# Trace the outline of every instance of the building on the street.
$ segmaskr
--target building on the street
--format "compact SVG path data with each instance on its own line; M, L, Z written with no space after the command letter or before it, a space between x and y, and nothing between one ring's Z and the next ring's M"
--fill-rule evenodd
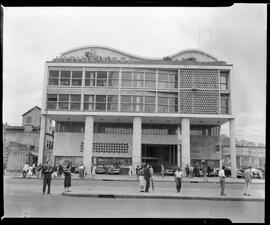
M157 58L148 58L139 56L103 46L88 46L68 50L52 60L45 63L45 69L42 110L39 162L43 161L44 124L45 118L50 118L56 122L53 153L56 162L70 160L75 164L83 162L89 172L93 164L106 164L117 163L123 166L132 165L133 171L138 164L145 162L151 163L156 171L160 169L160 164L167 166L179 166L184 167L188 164L199 164L206 159L211 166L220 167L222 160L220 148L220 126L225 123L230 123L230 136L233 176L235 176L236 161L235 142L235 125L231 102L231 90L232 64L219 60L214 56L203 51L194 49L181 51L169 56Z
M25 162L33 163L37 163L38 159L39 145L40 125L41 115L41 107L35 106L22 115L22 126L11 126L7 124L3 124L3 162L5 163L7 171L21 171ZM47 122L47 127L48 127L45 140L46 146L45 154L48 159L52 158L53 136L53 121L48 119Z
M251 166L254 168L258 168L265 169L265 145L261 144L258 144L251 142L243 140L237 141L236 139L236 164L237 168ZM231 161L230 152L230 147L229 138L223 135L221 137L221 150L224 164L230 166Z

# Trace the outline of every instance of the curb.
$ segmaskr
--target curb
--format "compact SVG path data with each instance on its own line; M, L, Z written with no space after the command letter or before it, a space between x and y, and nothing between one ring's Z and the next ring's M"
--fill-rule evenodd
M130 180L126 179L119 179L101 178L91 178L91 181L115 181L128 182L132 181L133 182L138 182L137 180L131 179ZM188 181L186 180L181 181L184 183L207 183L207 182L192 180ZM226 181L226 184L245 184L245 182L238 182ZM42 180L42 178L30 177L28 178L24 179L26 180ZM155 182L175 182L172 180L155 180ZM72 180L78 180L87 181L90 179L88 178L84 179L78 178L72 178ZM25 178L19 177L6 177L4 178L13 179L23 179ZM252 185L265 185L265 181L264 183L252 183ZM216 184L220 182L218 181L208 181L208 183L212 183ZM52 178L52 180L64 180L64 178Z
M114 194L99 194L95 193L91 194L81 193L70 193L62 192L62 195L68 197L83 197L112 199L115 198L124 198L143 199L164 199L177 200L181 199L186 200L203 200L222 201L250 201L263 202L266 200L259 198L249 198L229 197L207 197L187 196L165 196L159 195L161 196L154 195L156 196L150 195L140 195Z

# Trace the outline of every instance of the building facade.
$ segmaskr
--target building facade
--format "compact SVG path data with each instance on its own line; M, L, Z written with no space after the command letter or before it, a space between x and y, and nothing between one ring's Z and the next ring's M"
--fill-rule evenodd
M139 163L148 162L152 164L155 171L159 170L161 164L168 166L179 166L184 167L188 164L200 164L201 160L206 160L215 167L220 167L222 159L220 148L220 125L229 122L230 126L230 140L231 146L235 146L234 119L231 104L231 86L232 66L201 50L185 50L172 55L161 58L150 58L142 57L104 46L86 46L67 51L54 59L46 62L45 67L41 125L40 150L44 144L44 138L45 118L50 118L56 122L53 152L56 163L69 160L76 164L83 162L88 172L90 172L92 164L119 164L123 167L132 165L133 171ZM235 147L232 147L230 151L232 158L232 168L234 177L236 162ZM43 151L39 151L39 162L43 161Z
M41 111L41 107L35 106L22 115L22 122L21 126L11 126L7 124L3 124L3 162L5 163L7 171L22 171L23 166L26 162L33 163L37 163L38 159L39 149L40 131ZM52 158L53 140L53 121L49 119L47 121L47 130L45 138L46 147L45 150L45 158Z

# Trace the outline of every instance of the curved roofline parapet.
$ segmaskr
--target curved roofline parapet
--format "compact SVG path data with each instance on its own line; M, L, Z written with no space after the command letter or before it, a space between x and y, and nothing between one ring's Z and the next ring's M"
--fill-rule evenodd
M170 57L172 58L182 54L184 53L191 52L196 52L207 56L213 59L214 60L218 61L218 58L207 52L199 49L184 49L186 50L182 50L176 53L169 56Z
M178 52L171 55L161 57L147 57L141 56L134 54L129 53L115 48L99 45L88 45L86 46L82 46L70 49L61 53L60 52L60 56L64 56L66 54L83 49L92 48L99 48L104 49L118 53L126 56L132 58L140 60L163 60L164 58L165 57L173 58L185 53L193 52L198 53L210 58L215 61L218 61L218 58L207 52L203 50L197 49L187 49L179 51Z
M150 58L151 57L146 57L140 56L133 54L117 49L110 47L103 46L99 45L90 45L86 46L83 46L71 49L67 51L60 53L61 57L62 56L65 54L70 53L70 52L79 50L87 48L102 48L107 50L114 51L121 54L125 55L129 57L134 58L141 60L159 60L163 59L159 57L157 58L152 57Z

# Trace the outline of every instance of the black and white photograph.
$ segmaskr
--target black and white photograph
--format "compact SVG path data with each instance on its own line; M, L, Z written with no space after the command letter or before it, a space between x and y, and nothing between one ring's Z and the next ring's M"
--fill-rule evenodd
M267 6L263 4L251 4L235 3L230 6L212 7L95 7L16 7L2 6L3 28L3 98L2 122L3 138L3 219L16 218L159 218L182 219L225 219L234 223L265 223L265 210L266 95L266 78Z

